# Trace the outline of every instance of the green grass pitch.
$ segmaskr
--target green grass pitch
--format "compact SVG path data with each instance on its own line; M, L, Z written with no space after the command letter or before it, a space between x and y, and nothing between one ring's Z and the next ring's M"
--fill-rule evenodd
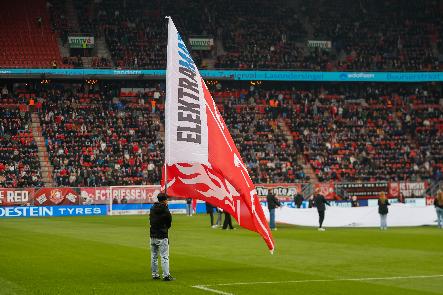
M226 294L353 294L393 294L397 295L420 294L443 294L443 231L433 227L403 228L390 228L387 232L376 229L328 229L324 232L319 232L314 228L281 225L274 234L276 249L274 255L270 255L261 237L254 233L243 229L228 231L209 228L209 216L203 215L189 217L175 214L170 235L170 255L171 273L178 279L172 282L152 281L150 275L148 241L148 222L146 216L132 216L8 219L0 219L0 294ZM194 288L197 284L204 289Z

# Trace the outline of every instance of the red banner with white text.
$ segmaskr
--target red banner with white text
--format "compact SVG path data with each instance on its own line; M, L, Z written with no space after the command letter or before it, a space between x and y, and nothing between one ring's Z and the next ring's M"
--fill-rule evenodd
M32 188L0 188L0 206L21 206L32 205L33 203L34 193L34 189Z
M81 188L81 197L85 203L90 204L109 204L111 200L115 203L153 203L156 201L156 197L160 191L160 186L154 185L150 186L145 186L141 187L135 186L119 186L109 187Z

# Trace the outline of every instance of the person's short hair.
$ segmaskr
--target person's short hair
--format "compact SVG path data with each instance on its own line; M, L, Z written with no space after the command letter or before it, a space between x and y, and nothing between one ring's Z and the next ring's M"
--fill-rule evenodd
M166 201L167 199L167 195L164 193L160 193L157 195L157 199L160 203L162 201Z

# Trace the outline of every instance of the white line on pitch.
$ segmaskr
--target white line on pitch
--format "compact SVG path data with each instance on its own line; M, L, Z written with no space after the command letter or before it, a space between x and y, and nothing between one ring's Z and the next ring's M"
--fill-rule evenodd
M206 287L209 285L195 285L191 287L195 288L210 292L223 295L235 295L232 293L224 292L222 291Z
M322 282L328 282L351 281L365 281L388 280L415 279L426 278L438 278L443 277L443 273L438 275L430 275L408 276L384 277L378 277L356 278L330 279L320 279L304 280L282 281L275 281L253 282L248 282L226 283L206 285L196 285L191 287L218 294L227 295L235 295L232 293L225 292L218 290L208 287L221 286L248 285L265 284L270 284L293 283L299 283Z

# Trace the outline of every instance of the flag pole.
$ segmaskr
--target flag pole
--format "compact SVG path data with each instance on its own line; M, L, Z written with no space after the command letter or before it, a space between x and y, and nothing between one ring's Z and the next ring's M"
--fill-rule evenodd
M168 176L167 178L167 166L166 139L167 134L166 127L166 91L165 94L163 101L164 110L165 126L164 148L164 165L165 173L164 171L165 178L164 182L165 188L165 193L167 197ZM166 18L168 21L168 35L169 33L169 23L171 19L170 16L165 16L165 20ZM168 67L167 66L166 71L168 71ZM166 90L167 92L167 88L166 86ZM166 45L169 46L169 44ZM168 40L169 42L169 37ZM168 54L168 49L167 52ZM167 77L167 72L166 75Z

